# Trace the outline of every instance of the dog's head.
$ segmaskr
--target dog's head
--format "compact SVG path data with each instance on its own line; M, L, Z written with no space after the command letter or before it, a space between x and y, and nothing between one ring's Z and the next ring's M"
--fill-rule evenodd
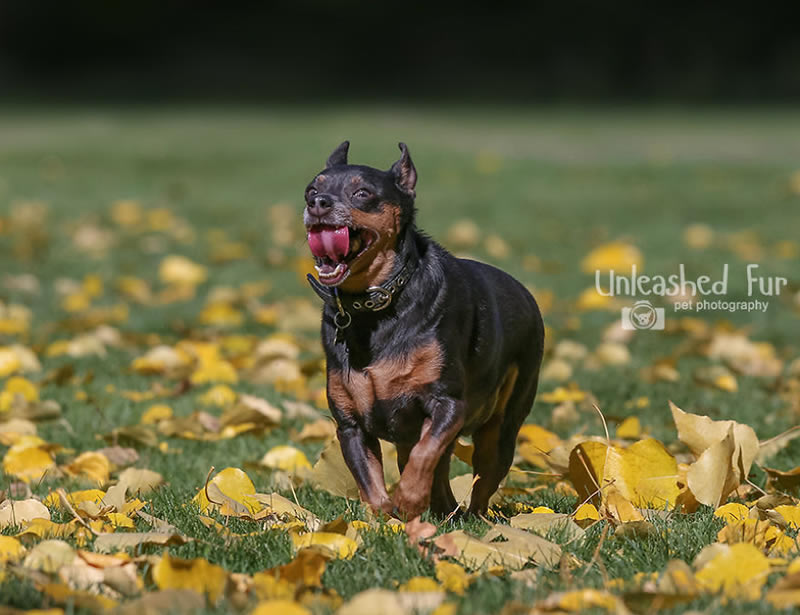
M304 218L309 244L321 282L329 287L338 286L348 292L361 292L386 280L392 270L396 254L397 241L405 227L413 222L415 190L417 175L406 145L400 142L401 157L387 172L366 166L348 164L347 157L349 142L345 140L328 158L325 168L306 187Z

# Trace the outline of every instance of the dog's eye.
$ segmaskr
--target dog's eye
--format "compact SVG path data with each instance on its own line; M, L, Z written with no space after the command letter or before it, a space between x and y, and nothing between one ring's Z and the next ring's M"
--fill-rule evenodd
M368 199L371 195L369 191L365 189L359 189L353 194L353 198L358 199Z
M306 194L307 198L313 198L316 194L317 196L318 192L316 188L312 187L308 189Z

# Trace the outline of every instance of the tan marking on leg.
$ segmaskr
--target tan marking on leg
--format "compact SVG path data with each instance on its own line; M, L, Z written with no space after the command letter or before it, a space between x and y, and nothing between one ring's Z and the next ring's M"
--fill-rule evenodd
M507 403L512 393L519 374L519 370L517 364L511 364L507 370L501 383L491 396L493 401L490 417L486 423L476 431L473 437L474 448L473 455L473 466L475 475L479 476L472 493L469 509L470 513L484 514L488 506L489 499L496 490L504 477L497 474L499 440Z
M357 412L363 414L368 413L374 404L375 398L375 390L371 379L368 374L357 370L349 370L346 375L340 370L330 370L328 374L327 389L329 397L337 407L344 412L350 413Z
M432 421L429 417L423 424L420 439L412 449L406 466L392 498L393 504L410 519L419 515L429 506L433 482L436 468L441 458L460 431L462 423L454 423L448 431L437 436L431 435Z

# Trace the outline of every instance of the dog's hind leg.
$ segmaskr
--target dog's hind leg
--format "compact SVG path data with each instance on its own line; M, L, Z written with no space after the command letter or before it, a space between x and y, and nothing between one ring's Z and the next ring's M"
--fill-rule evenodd
M497 405L502 404L489 421L473 434L474 449L473 456L473 466L474 474L479 477L474 486L468 511L471 514L485 514L488 508L489 500L508 472L513 462L517 435L531 409L536 394L538 382L538 371L530 378L515 378L510 393L503 396L502 386Z

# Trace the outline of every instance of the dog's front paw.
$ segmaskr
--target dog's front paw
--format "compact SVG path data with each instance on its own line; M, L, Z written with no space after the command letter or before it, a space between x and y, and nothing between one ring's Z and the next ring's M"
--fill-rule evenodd
M430 495L429 490L417 488L410 488L404 487L402 480L393 494L392 501L395 516L398 516L409 520L418 517L429 507L430 499Z

